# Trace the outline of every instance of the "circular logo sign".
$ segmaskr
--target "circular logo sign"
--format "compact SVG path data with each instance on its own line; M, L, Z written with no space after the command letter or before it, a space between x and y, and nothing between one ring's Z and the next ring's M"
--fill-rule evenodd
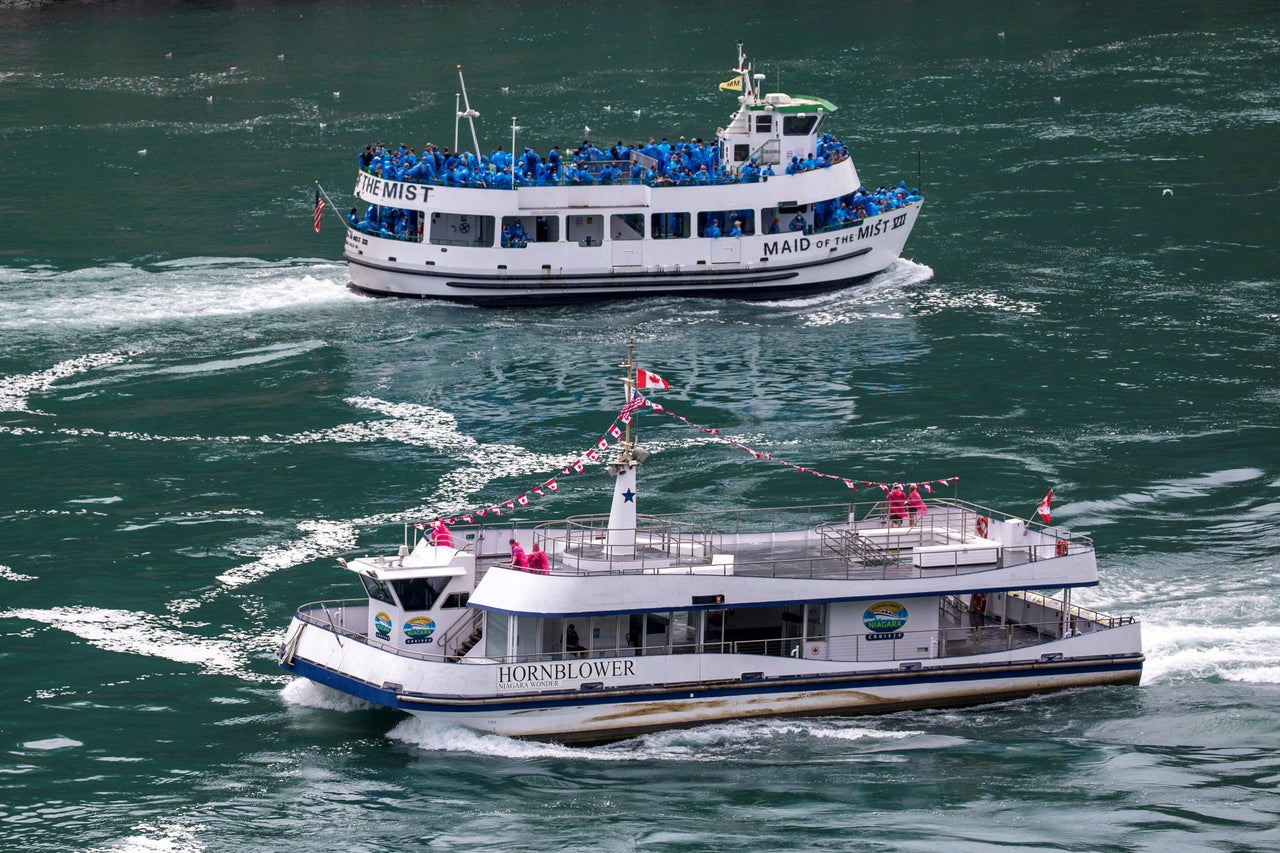
M435 621L428 617L420 616L408 620L404 626L404 633L409 640L413 640L421 642L432 635L436 627Z
M881 601L870 606L865 612L863 618L864 624L869 631L876 633L892 632L900 629L907 623L908 611L902 604L894 601Z
M391 618L386 612L380 611L375 614L375 630L380 637L385 638L389 636L393 627L393 623Z

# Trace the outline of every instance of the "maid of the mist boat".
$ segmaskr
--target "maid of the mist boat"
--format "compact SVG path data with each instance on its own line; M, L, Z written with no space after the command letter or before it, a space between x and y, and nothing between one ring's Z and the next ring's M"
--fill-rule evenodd
M845 287L882 271L899 257L923 204L917 190L904 184L866 189L844 144L824 129L836 106L823 98L763 92L764 74L753 74L739 47L735 76L719 87L737 93L740 106L712 140L678 140L597 147L585 141L576 151L517 152L516 118L512 120L511 152L498 149L482 157L469 100L457 115L470 121L474 151L459 151L455 125L454 148L369 147L362 158L354 193L366 209L348 216L344 254L353 287L369 294L438 298L480 304L550 304L615 297L682 295L768 299Z
M610 512L549 522L515 522L498 518L503 508L527 504L531 494L455 518L448 533L423 535L429 524L407 524L399 554L338 561L362 582L366 599L309 603L297 610L278 653L280 665L292 673L378 705L397 708L427 719L510 736L573 742L606 740L675 727L752 717L872 713L902 709L965 705L1075 687L1139 683L1143 662L1139 623L1071 605L1071 589L1099 583L1091 540L955 499L930 498L927 513L900 519L887 501L653 516L638 513L637 469L649 456L634 440L630 420L640 408L686 420L638 394L630 354L624 381L628 404L588 458L613 443L604 470L615 480ZM511 538L529 552L536 543L550 558L544 573L511 566ZM555 477L531 492L555 491ZM560 476L584 470L581 460Z

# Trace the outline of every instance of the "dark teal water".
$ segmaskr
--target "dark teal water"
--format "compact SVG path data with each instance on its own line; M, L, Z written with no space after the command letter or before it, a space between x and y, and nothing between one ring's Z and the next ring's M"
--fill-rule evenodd
M837 7L358 3L66 3L0 15L0 659L0 850L466 849L680 850L853 849L1271 850L1280 847L1280 584L1280 364L1276 221L1280 208L1280 29L1274 3L878 3ZM297 604L356 594L332 558L394 547L404 515L436 515L515 496L594 442L617 408L616 365L633 337L642 363L671 380L670 408L800 464L864 480L961 477L960 497L1027 515L1053 486L1056 522L1097 539L1103 583L1077 600L1142 620L1149 662L1140 688L1084 691L963 711L723 725L576 750L438 730L334 700L278 674L271 655ZM371 140L450 143L460 61L485 147L510 144L510 116L519 115L522 145L570 144L583 136L709 135L734 106L714 85L729 76L737 38L781 89L826 96L842 108L832 119L868 184L905 177L924 186L927 206L903 260L865 288L794 302L661 301L515 312L360 298L346 292L337 226L311 233L312 179L348 198L356 150ZM841 500L844 487L757 463L684 427L647 421L646 511ZM608 483L589 472L537 507L551 516L602 509Z

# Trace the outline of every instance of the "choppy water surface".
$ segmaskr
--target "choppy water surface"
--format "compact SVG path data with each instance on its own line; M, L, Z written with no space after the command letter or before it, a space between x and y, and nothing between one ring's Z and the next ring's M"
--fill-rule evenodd
M32 850L467 849L741 850L900 849L1268 850L1278 847L1280 454L1275 236L1280 37L1271 4L894 4L778 17L775 7L747 4L726 24L710 10L676 8L651 17L628 5L522 4L444 47L429 24L458 13L452 4L302 5L73 4L0 14L0 203L9 233L0 251L0 676L0 848ZM1076 692L961 711L726 724L579 750L426 727L279 675L271 654L297 604L356 592L332 558L393 546L403 516L447 513L512 496L592 442L617 408L616 365L631 338L642 362L673 382L663 402L684 416L824 471L870 479L961 477L961 497L1028 516L1051 485L1057 521L1098 541L1103 582L1077 601L1141 619L1149 658L1141 688ZM515 312L360 298L345 290L338 229L310 232L311 179L345 197L357 147L378 137L451 143L455 63L463 62L485 145L508 144L512 113L539 148L579 141L583 124L606 137L709 134L734 108L714 84L727 77L739 37L784 89L827 96L843 108L831 119L869 184L906 176L926 188L926 207L905 259L862 289L766 305L674 300ZM646 420L646 511L842 500L842 490L750 459L675 423ZM553 515L600 510L609 484L588 472L537 507Z

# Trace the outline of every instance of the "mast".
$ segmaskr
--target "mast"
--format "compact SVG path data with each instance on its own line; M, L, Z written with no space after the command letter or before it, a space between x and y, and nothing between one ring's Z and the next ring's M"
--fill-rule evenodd
M631 423L626 423L623 439L619 444L619 455L606 465L606 472L615 478L614 496L611 506L607 534L607 549L610 560L633 559L635 555L637 509L637 467L649 456L647 452L633 444ZM633 358L633 341L629 341L626 360L620 365L625 372L622 378L624 389L624 402L630 402L635 392L635 366Z
M462 67L458 63L457 68L460 82L461 96L465 110L457 113L457 118L467 118L470 125L474 148L473 152L478 159L482 155L475 129L474 118L479 116L478 112L470 107L462 72ZM455 156L457 152L457 123L455 119Z

